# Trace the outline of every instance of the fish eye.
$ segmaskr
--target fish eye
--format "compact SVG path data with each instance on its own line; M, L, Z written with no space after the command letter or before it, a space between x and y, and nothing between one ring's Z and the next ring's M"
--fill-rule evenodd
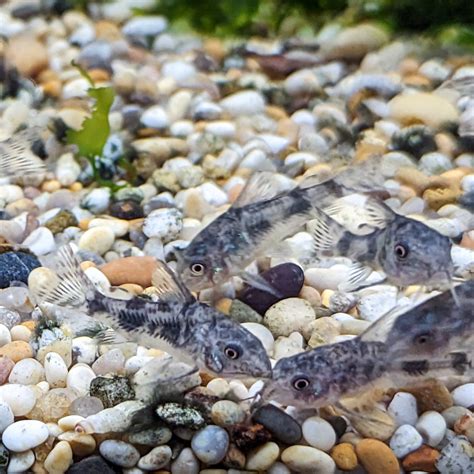
M429 342L430 339L429 334L423 333L425 334L418 335L415 340L416 343L422 345L423 345Z
M396 256L400 259L405 259L408 255L408 248L404 245L400 243L399 243L395 245L394 250Z
M239 358L241 354L241 352L239 348L233 345L229 345L225 347L224 352L227 358L234 360Z
M299 391L306 389L310 384L310 382L307 378L301 377L294 379L293 383L292 383L294 388Z
M194 275L199 276L203 274L205 270L205 265L201 263L193 263L190 267L191 273Z

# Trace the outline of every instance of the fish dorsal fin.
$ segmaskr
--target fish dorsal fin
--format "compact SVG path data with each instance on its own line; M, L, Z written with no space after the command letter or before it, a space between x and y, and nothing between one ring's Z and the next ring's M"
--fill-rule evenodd
M161 261L157 261L157 265L152 275L152 284L157 290L159 298L164 301L172 301L185 303L194 301L194 298L190 292L167 265Z
M263 171L252 174L234 203L232 207L236 208L240 208L256 202L268 200L273 198L281 192L277 185L275 178L275 173Z
M375 199L369 198L366 203L365 208L366 214L367 224L377 227L384 227L394 220L397 215L391 208L384 203Z
M122 336L113 329L111 328L107 328L99 331L95 334L94 339L100 344L108 345L113 344L121 344L130 342Z
M39 138L41 127L34 127L19 132L4 141L0 142L0 177L4 176L9 177L19 177L41 173L46 171L46 167L42 160L31 152L31 145Z

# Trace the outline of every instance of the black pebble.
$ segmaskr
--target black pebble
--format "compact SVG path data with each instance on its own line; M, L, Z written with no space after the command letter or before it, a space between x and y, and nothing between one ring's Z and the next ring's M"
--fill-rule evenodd
M246 284L238 296L238 299L246 304L263 316L267 309L274 304L279 301L286 298L298 296L304 283L304 272L298 265L291 263L284 263L271 268L260 275L271 284L275 289L281 293L281 298L274 295L255 288Z
M278 440L289 445L297 444L300 440L302 436L302 430L300 424L292 417L274 405L268 404L259 408L252 416L253 421L262 425Z
M342 417L338 416L333 416L326 420L331 424L331 425L335 431L336 435L338 439L345 433L347 428L347 424L346 420Z
M474 191L470 191L470 192L464 194L459 200L459 204L472 212L474 212Z
M35 268L41 266L40 262L34 255L21 252L6 252L1 254L0 255L0 288L5 288L9 287L11 282L16 281L20 281L27 284L29 273Z
M139 203L132 200L123 200L112 203L109 210L111 216L122 219L129 220L143 217L143 212L142 208Z
M13 8L11 13L12 17L21 19L26 20L36 16L41 13L40 5L36 3L25 3Z
M7 448L0 442L0 472L7 472L3 470L7 467L9 461L10 455L10 454Z
M438 150L432 131L423 125L412 125L414 126L407 127L394 134L392 141L392 145L393 149L407 152L419 159L424 154Z
M84 459L72 465L66 472L69 474L114 474L122 471L117 468L115 471L101 456L95 455Z

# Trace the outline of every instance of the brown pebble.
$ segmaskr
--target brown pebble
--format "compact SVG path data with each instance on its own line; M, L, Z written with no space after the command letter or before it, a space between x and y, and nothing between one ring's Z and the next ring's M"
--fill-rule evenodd
M437 210L443 206L447 204L455 203L462 193L460 189L456 188L439 188L437 189L427 189L423 194L423 198L427 203L430 208Z
M119 286L134 295L138 295L142 293L143 293L143 287L134 283L126 283Z
M234 444L230 444L230 445L223 461L222 462L226 467L230 468L239 469L244 469L246 462L246 458L242 451L235 446Z
M359 442L355 448L357 456L360 462L366 470L368 474L399 474L400 468L398 460L392 450L384 443L375 439L366 438Z
M37 75L48 67L48 52L45 46L32 35L27 33L25 34L15 36L9 39L5 54L6 59L6 63L14 65L22 76L26 76L33 77Z
M454 425L454 431L458 434L466 436L472 444L474 441L474 413L468 413L459 418Z
M7 344L0 348L0 356L4 356L8 357L15 363L26 358L33 358L33 351L29 343L22 341L14 341Z
M57 80L51 80L42 84L42 88L45 95L55 98L59 97L61 93L62 87L61 81Z
M8 379L9 375L15 364L8 356L1 356L0 359L0 385L3 385Z
M143 257L125 257L107 263L99 268L106 276L112 285L117 286L127 283L131 283L139 285L144 288L150 287L152 284L152 275L156 267L156 260L152 257L147 256Z
M110 74L106 71L102 69L92 69L88 71L88 73L90 77L94 82L109 81L110 79Z
M230 312L232 304L232 300L229 298L223 298L216 302L216 309L225 314L229 316Z
M422 172L412 167L402 167L398 169L395 177L399 182L408 186L415 190L420 195L429 185L429 177Z
M355 469L358 465L358 461L354 447L349 443L342 443L337 445L331 450L330 454L336 464L338 468L344 471L350 471Z
M473 250L474 250L474 238L471 237L468 232L465 232L460 243L460 246L466 248Z
M408 392L415 396L417 400L418 406L420 413L427 411L434 411L441 412L449 407L453 406L452 396L446 386L441 382L435 379L429 379L422 385L415 387L403 388L402 391Z
M423 445L418 449L409 454L403 459L402 464L403 468L407 471L423 471L433 473L438 472L435 465L440 453L436 450L426 445Z

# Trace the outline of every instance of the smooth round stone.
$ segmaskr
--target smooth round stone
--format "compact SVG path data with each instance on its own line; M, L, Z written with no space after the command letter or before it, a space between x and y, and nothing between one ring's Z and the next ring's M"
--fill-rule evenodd
M93 370L88 366L84 364L77 364L71 368L67 376L67 388L74 390L81 396L86 396L89 392L91 382L96 376Z
M11 298L9 297L5 298L5 290L0 291L0 324L10 329L21 322L21 318L18 312L14 311L3 306L4 305L10 305L9 303ZM20 307L23 303L22 298L19 298L18 303L20 303Z
M349 277L350 269L347 265L337 264L327 268L308 268L305 272L305 283L310 286L316 288L319 292L326 289L337 290L339 285L347 281Z
M61 418L57 421L57 426L64 432L74 430L77 424L85 419L85 417L78 415L72 414L74 415L68 415Z
M34 464L35 460L35 456L33 451L30 449L24 452L14 453L11 454L9 463L6 473L18 473L27 472L30 467Z
M45 356L44 363L45 377L51 388L64 388L66 385L67 377L68 373L68 369L62 357L58 354L54 352L50 352Z
M112 349L99 357L92 365L92 369L96 375L103 375L120 373L123 370L125 362L125 357L123 353L120 349Z
M452 429L458 420L465 415L470 415L472 411L465 407L455 405L446 409L441 413L447 424L448 428Z
M274 304L283 299L298 296L304 283L304 274L300 266L293 263L286 263L277 265L264 272L260 276L264 279L281 294L281 298L248 285L245 286L238 296L238 299L248 305L258 313L262 315Z
M415 426L417 430L423 437L426 443L427 444L435 448L441 441L444 437L447 428L446 421L440 413L433 411L427 411L420 416Z
M268 442L250 452L247 457L246 469L252 471L268 471L274 463L278 460L280 453L280 448L276 443L272 442Z
M177 457L174 461L171 466L171 474L198 474L200 470L200 464L193 452L190 448L184 448Z
M99 398L95 397L88 396L84 396L73 400L69 407L69 413L72 415L78 415L86 418L87 417L95 414L103 410L104 406L102 402Z
M163 129L168 127L169 123L169 119L165 110L160 106L152 106L143 113L140 120L145 127L157 129Z
M0 325L0 347L4 346L6 344L10 343L12 339L11 336L10 331L5 325L1 324Z
M399 474L400 470L400 465L394 453L386 444L379 440L367 438L360 441L356 446L356 453L360 462L367 472L369 474L378 474L382 473L387 474Z
M417 400L412 394L404 392L397 392L394 396L387 408L388 413L392 416L397 426L406 425L415 425L418 418Z
M274 347L274 338L272 334L268 328L261 324L257 323L250 322L246 322L241 324L245 328L260 340L265 349L267 354L271 355Z
M199 460L206 464L210 465L219 463L224 458L229 446L229 436L224 429L214 425L209 425L198 431L193 437L191 441L191 448Z
M44 461L44 466L48 473L56 472L66 472L69 467L73 461L73 453L72 449L70 445L67 441L59 441L53 448L48 455Z
M290 468L294 472L304 474L333 474L336 470L336 465L332 458L324 452L312 447L299 445L295 445L284 450L281 455L282 462Z
M112 246L114 242L115 238L114 232L108 227L104 226L98 226L87 230L81 237L78 244L80 249L83 250L93 252L99 255L105 254Z
M302 335L297 332L292 332L289 337L279 336L275 342L273 353L273 359L278 360L284 357L289 357L294 355L303 351L304 339Z
M436 462L436 467L440 473L447 474L471 474L473 470L474 448L465 436L457 436L452 438L448 444L444 446L438 459Z
M336 464L338 468L344 471L351 471L355 469L358 464L358 460L356 455L354 446L352 444L345 442L347 443L339 443L332 449L330 454Z
M22 420L14 423L7 427L3 433L2 438L3 444L11 451L18 452L22 452L40 445L47 440L49 433L48 429L45 423L35 420Z
M302 430L303 436L307 443L312 446L326 452L332 448L336 442L336 434L330 423L319 417L315 416L306 419L302 425Z
M214 423L219 426L225 426L237 424L242 422L245 418L245 413L243 409L236 403L229 400L222 400L217 402L212 406L211 413L211 418Z
M32 388L24 385L16 384L10 384L6 385L0 386L0 399L9 405L15 417L27 415L32 410L36 402L36 395Z
M74 355L76 362L85 364L90 365L95 361L97 354L98 349L97 342L93 339L87 336L81 336L73 339L72 342L72 351Z
M265 101L262 95L255 91L248 90L237 92L226 97L220 101L220 105L222 108L233 116L246 115L256 115L264 112L265 106Z
M123 441L110 439L102 442L99 447L100 454L108 461L119 466L129 468L136 465L140 458L140 454L136 448L132 445Z
M395 432L390 440L390 447L395 454L397 458L402 459L408 454L414 451L420 447L423 442L423 438L413 426L409 425L401 425Z
M138 444L147 446L151 446L155 447L159 445L166 444L172 437L172 433L170 429L165 426L157 426L142 431L131 433L129 436L129 441L134 444Z
M152 471L160 469L168 464L172 456L172 452L170 446L158 446L152 450L138 461L138 468L148 471Z
M215 378L208 382L207 386L205 387L212 391L215 395L221 398L223 398L228 394L230 389L229 384L226 379L220 378Z
M29 273L35 268L39 267L40 263L36 256L22 252L6 252L0 254L0 288L8 288L13 281L19 281L27 283Z
M157 209L151 212L146 218L144 222L143 229L144 234L148 237L160 237L164 242L168 242L174 240L178 237L183 225L182 214L178 209L172 208L165 208L161 209Z
M30 385L34 385L45 379L45 372L43 367L37 360L30 358L26 358L16 363L11 372L9 378L9 383L15 384Z
M50 230L45 227L39 227L29 234L27 238L23 241L23 245L28 248L36 255L44 255L53 251L56 247L54 236Z
M295 419L276 406L271 404L267 404L262 406L253 413L252 416L253 421L262 425L269 431L271 432L274 438L286 444L290 445L298 443L302 436L302 432L301 427Z
M313 94L321 88L320 84L318 79L315 74L311 70L307 69L301 69L291 74L285 79L284 84L284 88L287 93L291 96L296 96L306 94Z
M82 201L81 204L84 208L89 210L95 214L99 214L106 211L108 208L110 203L111 191L107 188L97 188L88 193Z
M96 218L89 221L88 229L92 229L92 228L104 226L110 228L113 232L116 237L122 237L128 233L129 229L129 223L123 219L109 218Z
M13 341L21 341L28 342L31 338L32 333L30 329L29 329L25 326L21 325L17 325L12 327L10 331L11 337Z
M59 158L56 165L56 179L60 182L62 186L69 186L76 182L81 172L81 168L74 158L72 153L66 153Z
M461 385L454 389L452 393L453 400L454 404L464 407L469 408L474 406L474 383L466 383L468 384Z
M305 300L298 298L288 298L275 304L266 311L264 318L265 324L275 337L282 336L288 336L293 332L302 332L309 324L315 320L315 312L311 305Z
M8 404L2 400L0 400L0 434L10 425L14 422L14 415L12 410Z

